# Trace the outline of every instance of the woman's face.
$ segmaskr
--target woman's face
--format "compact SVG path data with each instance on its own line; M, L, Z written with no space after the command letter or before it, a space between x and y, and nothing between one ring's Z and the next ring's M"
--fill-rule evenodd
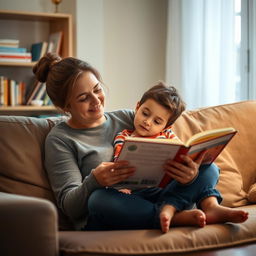
M67 111L71 113L71 118L68 122L69 125L74 128L88 128L95 127L101 124L105 121L104 112L104 107L105 95L102 87L100 83L93 73L86 71L88 72L83 72L77 80L72 92L71 97L68 103Z

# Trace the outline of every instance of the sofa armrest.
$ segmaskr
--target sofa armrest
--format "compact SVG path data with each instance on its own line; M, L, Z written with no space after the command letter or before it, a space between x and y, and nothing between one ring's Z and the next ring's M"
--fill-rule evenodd
M13 255L11 256L20 255L55 256L58 255L58 237L57 216L57 212L54 205L49 201L42 199L5 193L0 192L0 254L6 256Z

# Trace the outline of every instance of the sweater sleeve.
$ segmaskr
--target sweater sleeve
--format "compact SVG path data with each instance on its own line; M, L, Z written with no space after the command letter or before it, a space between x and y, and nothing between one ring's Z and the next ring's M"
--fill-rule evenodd
M101 187L97 182L93 174L91 173L83 179L82 178L81 173L78 167L75 152L72 152L72 148L62 140L56 136L47 136L45 144L45 165L48 175L50 183L54 193L57 200L58 207L68 216L76 223L81 219L85 218L87 214L87 202L90 194L97 188Z

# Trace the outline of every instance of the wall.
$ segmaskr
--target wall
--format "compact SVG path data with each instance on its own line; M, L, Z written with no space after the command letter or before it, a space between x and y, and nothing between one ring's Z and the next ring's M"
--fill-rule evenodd
M103 60L104 58L104 20L103 22L104 15L103 4L103 0L77 0L76 13L77 45L77 57L88 62L97 68L102 74L104 70Z
M107 110L111 110L119 108L134 108L136 103L144 91L152 85L158 80L165 80L166 23L167 15L167 0L63 0L59 7L60 12L72 13L74 17L74 38L78 38L74 42L76 56L91 63L101 72L104 81L108 88L107 98ZM46 12L54 12L54 6L50 0L0 0L0 8L12 10Z
M106 6L104 6L104 41L104 75L107 83L111 89L109 97L110 107L115 109L122 107L134 108L137 102L145 90L154 85L156 81L165 79L165 55L166 33L166 12L167 2L164 0L108 0Z
M102 0L77 0L77 56L82 59L86 60L99 69L108 88L107 110L111 110L119 108L133 108L143 92L157 81L165 79L165 59L166 37L167 0Z
M166 82L174 86L178 89L180 93L182 93L181 82L182 84L181 77L181 68L182 64L181 61L182 57L181 52L182 41L181 26L182 22L181 20L182 18L180 14L181 12L181 1L177 0L168 0L168 12L167 25L166 56Z

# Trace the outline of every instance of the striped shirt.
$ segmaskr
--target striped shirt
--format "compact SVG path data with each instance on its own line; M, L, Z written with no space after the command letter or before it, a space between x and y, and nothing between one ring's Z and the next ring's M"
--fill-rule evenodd
M130 137L134 135L131 134L135 131L126 129L116 135L114 142L114 161L116 161L120 153L126 137ZM164 139L178 139L177 137L171 129L169 126L168 128L153 136L148 137L146 138Z

